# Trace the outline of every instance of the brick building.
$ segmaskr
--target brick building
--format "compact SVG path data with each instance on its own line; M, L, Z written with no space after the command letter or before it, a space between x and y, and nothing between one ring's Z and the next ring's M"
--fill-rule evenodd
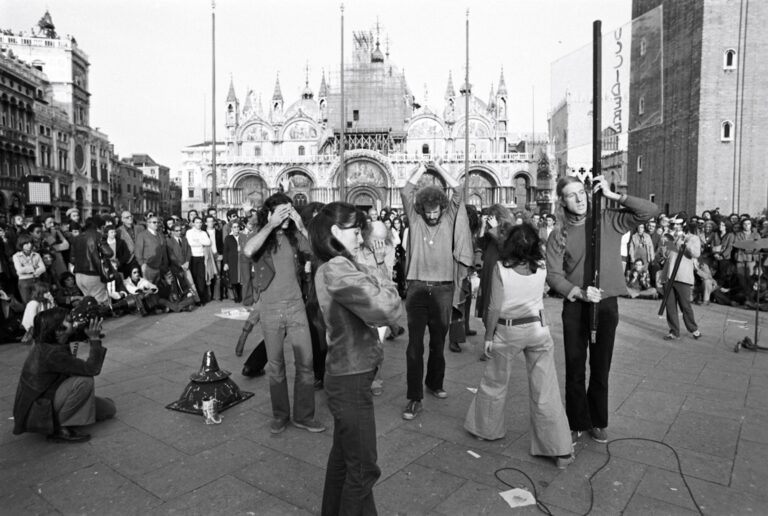
M653 199L667 212L686 210L691 213L719 207L721 211L758 214L768 206L768 175L762 168L768 143L768 60L764 54L768 44L768 34L762 30L768 23L768 2L749 0L633 0L633 19L663 4L663 123L629 132L627 181L630 193ZM645 84L640 80L631 83L630 126L636 126L644 111L640 101ZM632 63L640 56L642 41L632 38Z

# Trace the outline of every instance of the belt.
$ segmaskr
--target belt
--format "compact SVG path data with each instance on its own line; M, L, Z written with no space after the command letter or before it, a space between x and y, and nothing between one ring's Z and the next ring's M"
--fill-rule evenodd
M508 326L515 326L520 325L537 322L541 322L541 316L530 316L522 318L514 319L506 319L502 318L498 319L498 324Z
M429 281L415 280L411 280L409 281L416 282L429 286L437 286L452 285L454 281L448 280L450 281Z

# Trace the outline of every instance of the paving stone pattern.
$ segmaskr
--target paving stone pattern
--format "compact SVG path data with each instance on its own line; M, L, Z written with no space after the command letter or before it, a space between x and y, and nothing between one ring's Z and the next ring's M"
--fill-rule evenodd
M0 514L116 514L319 514L325 465L331 444L332 422L323 391L316 392L317 416L330 430L315 435L291 426L280 435L269 434L271 410L267 378L248 379L239 375L242 363L232 352L243 322L221 319L213 314L233 305L215 302L192 313L139 318L131 316L105 322L107 357L102 374L96 380L97 394L114 398L118 409L116 419L90 428L92 441L79 445L51 444L39 435L12 436L12 408L17 379L28 348L18 343L0 347ZM665 323L655 317L656 302L620 299L621 315L610 382L610 439L634 437L661 441L675 448L690 487L705 514L768 514L768 353L733 352L733 344L753 331L753 313L716 306L694 308L705 338L664 342ZM493 475L498 468L521 468L533 479L539 497L557 515L584 514L591 500L587 478L609 459L608 448L584 437L576 444L577 460L564 472L549 461L529 455L527 384L523 362L519 363L509 389L506 438L491 442L476 440L462 429L464 415L485 364L479 361L482 323L475 318L471 325L480 332L458 354L447 351L446 401L426 396L422 413L413 422L400 419L405 400L405 354L407 335L385 343L384 394L375 399L379 465L383 473L374 491L380 515L454 515L537 514L535 507L510 509L498 494L508 488ZM610 444L610 462L593 480L594 514L697 514L679 471L674 455L668 448L646 440L621 440ZM205 425L201 417L166 410L164 406L178 398L208 349L214 350L221 368L231 371L241 389L255 392L255 397L224 412L222 425ZM544 300L552 324L561 391L564 373L559 299ZM506 469L499 475L512 485L530 488L522 475ZM261 338L256 330L249 340L249 349ZM285 358L292 364L290 349Z

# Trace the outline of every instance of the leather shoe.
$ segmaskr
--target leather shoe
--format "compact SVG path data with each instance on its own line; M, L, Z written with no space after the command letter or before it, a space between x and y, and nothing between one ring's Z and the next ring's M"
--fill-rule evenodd
M473 330L468 330L464 333L468 336L475 336L477 335L477 331Z
M89 441L91 437L89 434L81 433L70 427L61 427L52 434L47 436L47 440L51 442L64 443L80 443Z
M454 342L450 342L449 347L450 351L458 353L462 352L462 350L458 343Z
M264 375L265 374L265 370L263 368L259 370L255 370L252 368L246 365L247 366L244 366L241 373L243 376L250 377L259 377Z

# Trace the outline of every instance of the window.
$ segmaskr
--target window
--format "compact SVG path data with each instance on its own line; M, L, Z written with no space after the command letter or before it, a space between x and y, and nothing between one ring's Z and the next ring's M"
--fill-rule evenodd
M642 155L638 155L636 164L636 168L637 172L641 172L643 169L643 157Z
M353 120L355 121L359 121L359 110L353 110Z
M727 49L724 54L723 61L723 68L726 70L732 70L736 69L736 51L733 49Z
M305 147L303 146L299 146L298 149L298 155L300 156L304 156L305 154Z
M641 57L645 55L647 51L647 42L645 38L640 39L640 55Z
M638 103L638 115L643 115L645 110L645 102L644 97L640 97Z
M194 198L195 194L195 190L193 188L189 188L191 189L188 189L188 198Z
M649 198L650 201L655 203L655 194L651 194L650 193Z
M430 149L428 144L424 144L422 147L422 154L427 155L430 153Z
M259 146L255 146L254 149L254 156L258 157L261 156L261 147Z
M721 125L721 141L726 142L733 140L733 124L729 121L724 121Z
M188 174L188 184L190 185L194 183L194 173L193 171L189 171Z
M128 183L126 185L126 192L129 193L131 192L131 185L132 184Z

